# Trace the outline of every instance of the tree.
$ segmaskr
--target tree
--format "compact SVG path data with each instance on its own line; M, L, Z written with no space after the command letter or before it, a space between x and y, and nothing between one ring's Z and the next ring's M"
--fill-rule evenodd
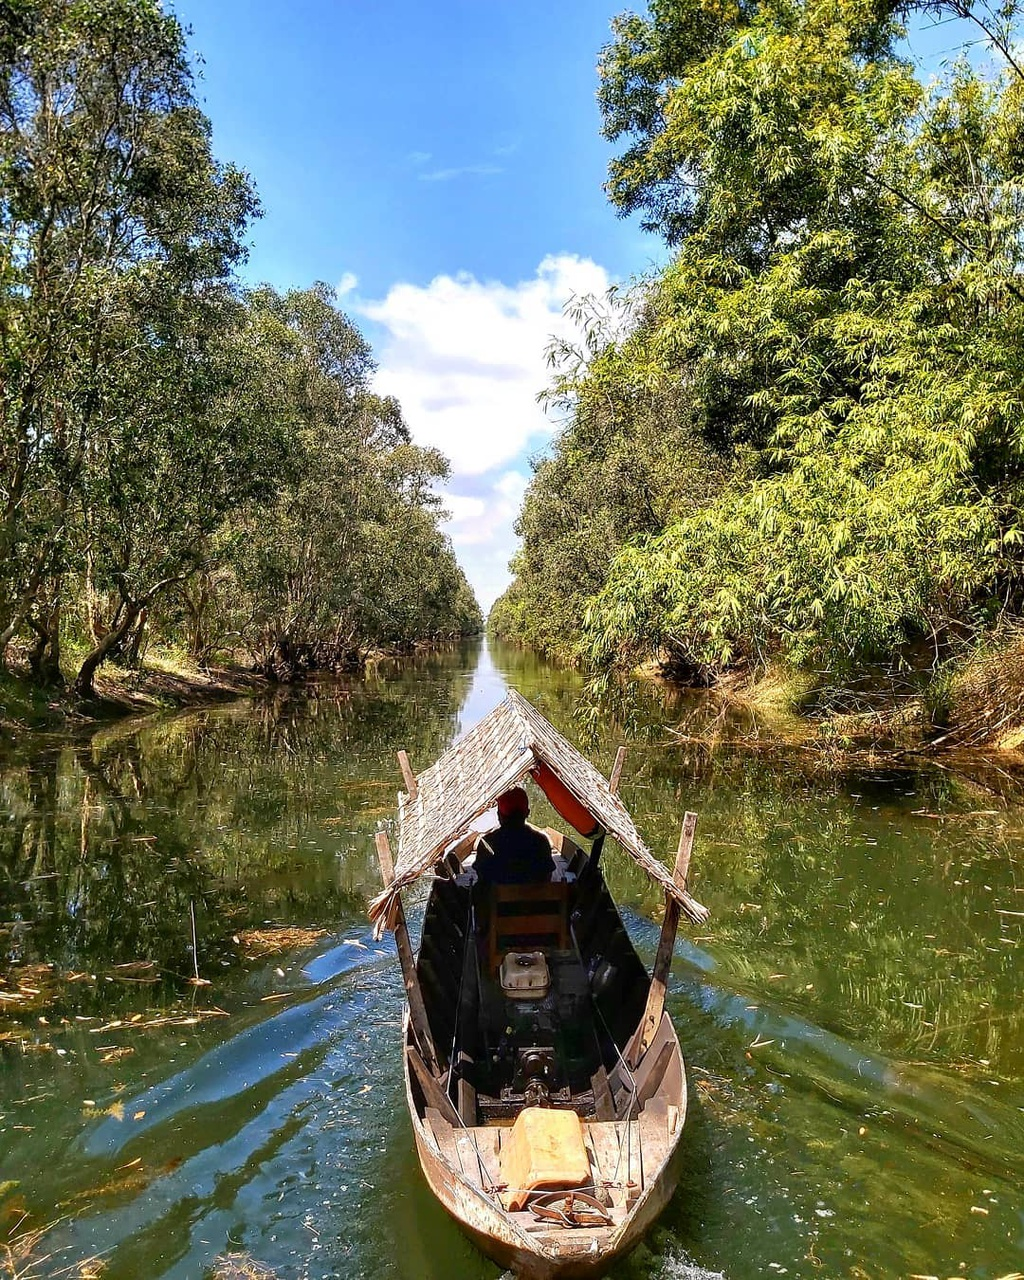
M282 295L265 286L249 295L246 343L263 403L275 405L289 431L288 472L275 501L253 503L225 528L227 573L207 603L231 620L228 628L249 645L259 669L276 678L293 679L310 670L343 668L355 664L362 646L406 646L414 640L461 634L479 625L479 611L449 546L436 527L441 505L432 487L447 475L447 463L437 451L413 445L396 401L376 395L368 385L373 367L368 343L336 305L332 290L322 284Z
M158 600L217 562L213 540L232 513L274 501L287 472L290 441L281 408L261 395L255 370L240 331L245 321L244 309L228 294L213 295L200 304L158 281L154 292L141 301L139 313L127 321L130 331L147 330L149 337L118 363L105 432L91 443L82 481L83 543L89 555L88 593L101 602L104 625L95 632L76 679L76 692L90 695L95 671L109 655L123 652Z
M182 28L152 0L0 0L0 663L13 639L29 636L28 664L39 681L60 681L62 635L78 631L87 641L73 684L77 695L91 697L96 671L109 657L136 657L154 619L172 630L190 610L193 647L209 652L208 628L214 613L229 621L230 640L252 643L265 670L296 672L313 664L338 665L367 643L401 643L477 625L476 604L438 528L439 501L433 489L448 465L438 453L413 446L397 405L370 391L370 349L322 286L280 297L266 287L243 297L234 273L245 252L243 234L260 207L246 174L213 158L209 123L197 108Z
M647 284L641 319L582 372L572 425L560 442L553 465L574 468L578 490L599 483L610 452L590 460L569 452L613 361L626 361L648 387L672 388L672 399L657 411L681 467L699 441L721 461L721 485L700 487L688 474L674 507L652 528L623 528L587 608L586 652L602 667L660 657L705 677L737 663L763 663L775 658L843 670L872 661L908 662L923 640L933 656L990 626L998 611L1020 609L1022 462L1020 332L1024 311L1021 222L1024 82L1005 26L993 31L1008 70L991 80L960 64L934 92L925 92L898 51L900 9L841 0L772 0L716 9L691 0L655 0L647 17L623 17L600 65L606 134L628 144L611 168L609 194L621 211L636 210L676 248L672 262ZM527 538L513 595L529 595L537 578ZM619 430L623 439L644 439L643 415L626 406ZM540 472L525 507L553 504Z
M649 360L650 326L654 318L648 291L639 288L634 296L578 300L571 312L584 337L582 346L556 342L548 353L556 375L547 400L568 415L550 457L538 459L515 529L523 541L514 563L515 581L495 606L490 619L499 635L569 660L579 660L587 602L600 590L619 549L634 536L658 532L675 515L703 504L723 483L725 462L696 432L676 378L668 377Z
M144 440L158 450L186 449L170 467L183 478L204 431L195 415L207 345L224 321L224 293L244 249L241 233L258 205L245 175L211 156L209 123L196 107L182 28L152 0L9 0L3 6L0 75L0 370L4 390L0 442L0 657L27 620L41 633L54 671L66 581L87 556L110 560L109 571L121 592L132 554L123 544L113 556L96 504L102 492L119 520L133 503L132 485L144 475L144 460L125 464ZM85 661L77 686L88 693L95 663L110 649L106 639ZM122 622L161 586L158 577L125 602ZM191 395L189 427L170 426ZM147 421L164 440L151 441L137 412L145 401Z

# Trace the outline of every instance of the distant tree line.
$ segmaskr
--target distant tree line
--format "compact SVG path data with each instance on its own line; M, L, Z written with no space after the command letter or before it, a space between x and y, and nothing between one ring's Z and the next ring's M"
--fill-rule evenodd
M153 0L0 0L0 663L18 646L39 682L72 681L79 694L90 695L96 671L105 660L137 661L151 635L183 644L201 661L226 648L247 653L260 669L286 679L307 668L343 666L365 646L394 646L463 633L480 623L476 601L442 532L435 485L448 471L440 453L413 445L397 404L371 391L371 350L324 285L280 295L270 288L242 289L235 274L245 255L244 234L261 209L248 175L212 155L210 123L197 107L183 28Z
M587 335L582 347L556 346L554 396L569 412L552 454L538 464L522 511L515 581L492 615L497 630L512 638L610 669L658 659L693 681L778 660L841 674L877 662L940 665L1014 626L1021 612L1024 557L1024 72L1015 35L1016 4L989 10L952 0L864 5L857 0L765 0L713 6L698 0L653 0L646 15L620 17L600 65L604 133L626 146L610 170L609 196L620 212L635 212L672 247L671 261L627 295L576 303ZM925 88L901 43L908 23L930 16L967 23L988 56L959 60Z

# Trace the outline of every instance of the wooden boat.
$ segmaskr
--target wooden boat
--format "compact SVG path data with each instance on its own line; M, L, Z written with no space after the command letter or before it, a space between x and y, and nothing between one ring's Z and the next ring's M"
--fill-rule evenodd
M708 914L685 890L696 815L687 813L672 874L644 845L617 794L624 751L607 781L521 696L514 692L418 778L399 752L406 791L399 794L397 866L385 831L376 836L385 888L370 907L377 931L394 930L408 1001L404 1032L407 1099L422 1173L439 1201L484 1253L525 1280L597 1276L638 1242L674 1193L687 1100L685 1070L676 1033L663 1005L680 914L701 923ZM539 786L562 818L590 841L588 851L564 834L549 828L557 869L550 883L511 886L474 883L472 860L477 823L505 790L529 779ZM653 973L649 977L629 938L602 874L601 853L609 835L666 891L666 912ZM400 893L426 874L432 878L417 958L412 951Z

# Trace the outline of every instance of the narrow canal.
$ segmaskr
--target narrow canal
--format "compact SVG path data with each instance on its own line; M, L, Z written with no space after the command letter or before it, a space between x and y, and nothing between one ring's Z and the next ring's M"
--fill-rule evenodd
M421 768L514 686L534 702L607 771L623 738L631 743L621 792L649 844L669 857L684 807L700 811L693 892L713 910L705 931L680 937L670 1003L691 1074L685 1176L677 1197L644 1245L613 1273L618 1277L959 1277L994 1280L1024 1271L1024 790L996 768L967 775L936 767L830 770L800 753L701 747L669 730L688 709L645 690L621 720L579 721L580 678L517 652L473 647L344 684L103 728L90 736L37 738L0 760L0 1226L0 1276L184 1280L242 1276L446 1279L496 1276L431 1199L419 1176L399 1076L401 985L390 943L374 944L363 913L378 884L371 833L393 814L399 747ZM650 961L657 939L658 898L631 862L610 853L606 873L643 956Z

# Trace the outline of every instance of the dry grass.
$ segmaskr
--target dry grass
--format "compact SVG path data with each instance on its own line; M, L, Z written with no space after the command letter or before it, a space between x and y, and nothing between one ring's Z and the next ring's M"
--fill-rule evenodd
M52 964L27 964L13 967L0 975L0 1015L7 1013L25 1013L49 1007L62 989L62 980Z
M50 963L34 963L10 966L0 972L0 1042L20 1042L24 1048L42 1049L51 1047L38 1042L38 1027L50 1025L45 1013L55 1019L63 1001L72 998L73 989L82 985L94 990L102 983L118 983L130 986L152 987L161 983L161 972L154 961L141 960L111 966L94 972L63 970ZM143 1028L167 1024L188 1024L214 1016L227 1016L221 1009L196 1009L190 1005L176 1004L166 1008L154 1009L99 1026L103 1019L98 1015L75 1015L75 1021L95 1031L124 1027ZM67 1017L60 1020L67 1025Z
M62 1262L59 1252L54 1252L47 1241L56 1222L39 1229L29 1229L25 1224L26 1215L9 1229L6 1240L0 1241L0 1280L72 1280L100 1280L106 1274L106 1263L97 1256L71 1263Z
M1004 629L994 645L971 658L953 678L950 691L950 720L953 735L958 741L971 746L992 746L1004 749L1019 749L1024 743L1024 627L1019 623Z
M300 949L311 946L318 940L326 935L327 930L280 926L263 929L250 929L241 932L235 937L247 958L256 959L286 951Z
M272 1269L254 1259L249 1254L225 1254L216 1260L209 1275L209 1280L275 1280L276 1274Z

